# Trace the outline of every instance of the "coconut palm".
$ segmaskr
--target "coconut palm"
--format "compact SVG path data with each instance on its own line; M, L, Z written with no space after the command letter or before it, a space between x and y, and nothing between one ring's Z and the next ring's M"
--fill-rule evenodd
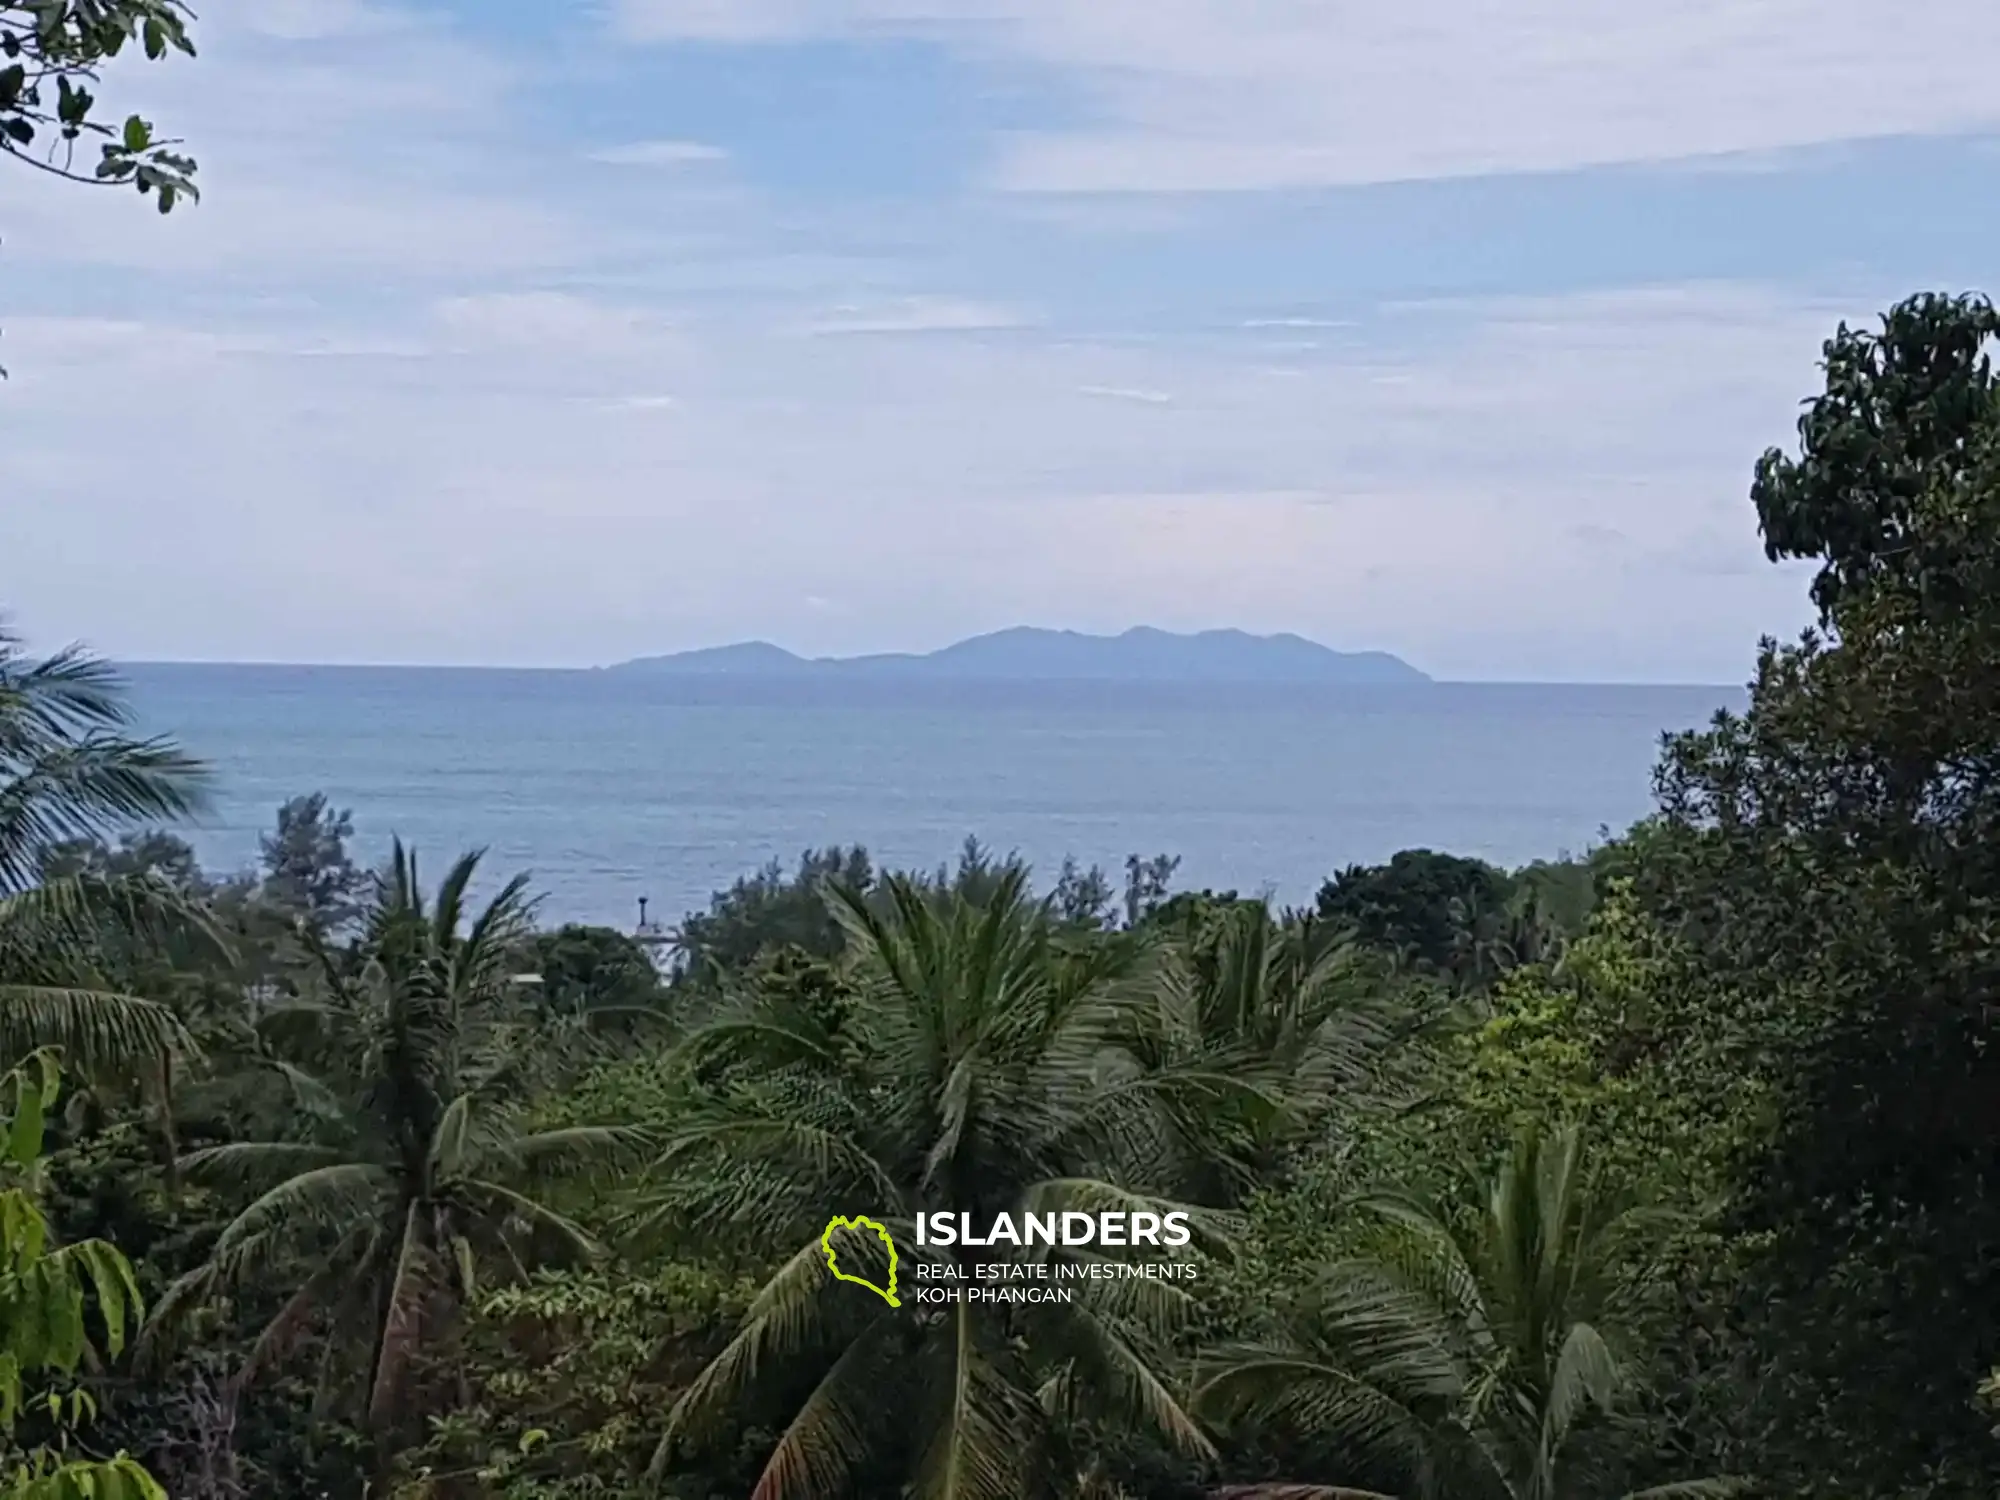
M1151 1064L1130 1047L1154 1004L1122 944L1068 944L1048 905L1029 897L1024 870L1010 863L985 892L889 877L871 895L835 888L828 900L846 935L848 1003L829 1012L766 995L691 1035L680 1053L704 1088L685 1119L668 1128L662 1215L784 1254L738 1332L671 1410L654 1470L749 1410L770 1411L780 1432L753 1500L811 1500L862 1482L932 1500L1001 1500L1060 1491L1062 1436L1093 1419L1146 1428L1186 1455L1207 1455L1210 1443L1168 1386L1161 1344L1186 1304L1172 1281L1096 1281L1071 1304L920 1303L912 1294L919 1260L976 1275L980 1265L1088 1255L1049 1247L919 1248L915 1217L947 1210L983 1228L998 1214L1169 1208L1186 1175L1175 1128L1201 1098L1245 1091L1225 1074ZM900 1253L901 1306L833 1279L819 1241L830 1215L862 1213L886 1225ZM858 1237L838 1251L847 1272L884 1278L887 1258L876 1240Z
M1233 901L1206 911L1192 911L1178 939L1164 949L1150 990L1155 1001L1133 1046L1152 1065L1185 1074L1206 1068L1237 1083L1226 1103L1214 1097L1196 1097L1197 1111L1182 1127L1193 1152L1189 1169L1209 1176L1215 1193L1233 1199L1269 1177L1284 1151L1336 1109L1390 1086L1399 1044L1421 1025L1422 1013L1406 994L1385 982L1382 963L1352 942L1347 930L1308 914L1277 920L1262 901Z
M45 1044L60 1047L69 1067L86 1071L132 1068L187 1044L167 1007L108 989L99 975L106 932L146 939L169 927L205 929L203 918L183 896L158 880L82 873L48 879L44 868L58 846L147 823L186 818L205 804L205 768L165 739L135 739L122 686L107 664L73 646L37 663L28 659L17 636L0 623L0 1058L18 1058Z
M1473 1500L1581 1500L1614 1492L1589 1438L1634 1391L1637 1376L1628 1351L1621 1264L1634 1236L1658 1219L1642 1210L1614 1205L1591 1191L1578 1132L1565 1128L1550 1136L1524 1131L1482 1205L1468 1212L1395 1191L1364 1200L1385 1230L1376 1258L1333 1265L1285 1344L1222 1351L1197 1393L1197 1408L1214 1416L1280 1429L1309 1442L1334 1462L1407 1495ZM1308 1485L1265 1485L1229 1492L1262 1500L1329 1500L1348 1491ZM1736 1492L1732 1481L1707 1479L1640 1491L1646 1500L1678 1500Z
M343 1387L365 1396L364 1414L379 1431L398 1415L416 1355L474 1295L483 1266L518 1274L538 1259L583 1259L596 1249L585 1230L532 1193L528 1185L547 1173L602 1166L629 1140L617 1129L525 1130L521 1110L533 1063L532 1028L507 989L533 910L519 876L474 914L467 898L481 855L460 858L428 904L419 883L416 858L398 842L368 911L357 974L327 959L323 996L293 1003L265 1019L310 1068L277 1060L296 1093L298 1127L288 1138L210 1146L181 1160L190 1179L262 1191L222 1230L206 1261L167 1291L148 1339L158 1340L188 1308L252 1283L281 1278L292 1293L257 1336L235 1385L284 1357L315 1329L322 1334L322 1393L330 1399Z

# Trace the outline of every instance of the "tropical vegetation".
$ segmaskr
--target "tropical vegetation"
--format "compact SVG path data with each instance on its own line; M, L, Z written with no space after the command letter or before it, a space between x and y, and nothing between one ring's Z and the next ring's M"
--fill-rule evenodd
M38 659L0 635L0 1050L9 1115L0 1219L0 1488L25 1496L460 1500L1119 1500L1381 1496L1405 1500L1664 1500L1720 1494L1974 1500L2000 1482L2000 464L1999 316L1978 297L1920 296L1832 339L1794 449L1764 456L1750 493L1772 559L1811 560L1820 624L1796 643L1764 642L1748 709L1662 743L1655 815L1589 852L1514 870L1425 849L1335 870L1307 908L1176 886L1171 856L1034 874L973 844L940 870L884 871L855 846L752 873L679 924L671 962L607 927L542 928L527 883L455 850L434 885L400 843L370 869L349 814L312 792L282 806L250 870L206 871L176 828L202 809L208 778L177 745L140 735L114 674L81 649ZM918 1221L1185 1213L1192 1239L1172 1248L919 1239ZM889 1231L904 1295L885 1299L890 1246L857 1234L827 1260L828 1221L860 1213ZM1069 1299L918 1295L1019 1281L1075 1286Z

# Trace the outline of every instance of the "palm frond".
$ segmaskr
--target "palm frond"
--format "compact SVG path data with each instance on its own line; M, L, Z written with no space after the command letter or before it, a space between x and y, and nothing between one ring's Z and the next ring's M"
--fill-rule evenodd
M86 1073L131 1072L166 1055L197 1057L200 1051L170 1008L152 1000L87 988L0 982L0 1055L16 1057L43 1047L59 1048L68 1065Z
M323 1123L344 1122L347 1112L345 1106L335 1091L324 1082L302 1068L281 1059L269 1059L264 1063L285 1081L293 1104L304 1114Z
M275 1257L318 1233L351 1231L358 1218L372 1217L394 1181L384 1169L370 1164L347 1162L313 1167L289 1177L268 1190L237 1215L220 1233L207 1265L218 1289L236 1284L270 1263Z
M566 1127L510 1137L493 1148L492 1154L532 1181L576 1177L624 1170L658 1147L656 1134L642 1126L595 1125Z
M1559 1452L1573 1425L1589 1406L1610 1411L1628 1376L1599 1331L1588 1323L1578 1322L1569 1327L1556 1361L1543 1406L1541 1430L1541 1451L1552 1458Z
M593 1259L602 1253L602 1248L587 1230L556 1210L504 1185L485 1180L468 1180L455 1185L454 1192L478 1202L489 1211L498 1213L504 1223L518 1225L522 1230L545 1236L560 1246L565 1254L579 1260Z
M821 1295L834 1282L817 1237L802 1246L767 1280L752 1303L737 1334L682 1393L670 1411L649 1472L660 1474L677 1442L686 1439L700 1442L720 1415L734 1406L744 1395L762 1367L771 1362L788 1362L809 1354L833 1333L833 1312Z
M1218 1367L1196 1389L1192 1399L1195 1410L1230 1424L1272 1428L1300 1435L1307 1442L1326 1451L1363 1454L1407 1474L1419 1475L1430 1467L1432 1438L1426 1424L1416 1413L1359 1374L1288 1349L1247 1347L1219 1352Z
M156 1373L169 1352L187 1317L214 1297L218 1279L212 1262L205 1262L171 1282L151 1308L134 1350L134 1365L143 1374Z
M529 876L523 872L512 877L475 918L456 950L455 979L461 993L487 988L503 980L511 964L513 952L532 931L538 901L529 894ZM439 913L442 918L443 903L440 899Z
M200 1149L179 1157L177 1168L192 1179L227 1188L238 1188L279 1175L290 1177L312 1168L338 1165L347 1158L337 1148L307 1143L287 1142L233 1142Z
M408 1204L389 1289L368 1405L369 1422L379 1429L387 1425L396 1408L404 1372L420 1336L425 1301L435 1280L436 1260L424 1238L424 1203L414 1197Z
M471 1158L472 1114L472 1098L462 1094L452 1100L446 1108L432 1136L428 1153L432 1172L441 1180L456 1176L465 1171Z
M1399 1497L1384 1495L1378 1492L1340 1486L1287 1483L1230 1486L1214 1491L1216 1500L1399 1500Z
M832 1039L805 1017L759 1003L749 1015L726 1015L700 1026L683 1038L676 1048L676 1057L694 1070L711 1061L725 1065L754 1061L769 1066L803 1064L837 1068L842 1060Z
M368 1261L377 1231L374 1224L360 1225L312 1271L259 1333L229 1384L232 1400L258 1376L284 1360L307 1329L315 1313L321 1312L335 1291L351 1277L357 1264Z
M1177 1453L1201 1461L1215 1458L1215 1447L1194 1417L1168 1387L1154 1366L1157 1362L1137 1349L1126 1332L1092 1308L1078 1305L1065 1308L1072 1330L1083 1335L1076 1346L1088 1362L1085 1376L1108 1398L1107 1409L1123 1415L1135 1426L1144 1425L1164 1439Z
M166 739L134 739L110 730L92 729L59 739L45 738L29 747L27 757L13 758L14 774L0 788L0 890L24 890L37 881L44 852L64 842L91 838L140 824L182 820L206 808L207 768Z
M0 895L0 953L19 976L24 960L41 976L88 971L100 958L106 937L118 938L154 951L178 942L194 956L227 963L234 957L233 945L206 900L153 873L105 874L87 871L54 876L42 875L32 885Z
M1439 1289L1449 1278L1433 1259L1421 1257L1404 1264L1344 1260L1327 1268L1311 1295L1311 1332L1316 1343L1348 1369L1367 1372L1370 1380L1402 1401L1448 1406L1465 1398L1468 1360L1479 1344L1455 1318L1459 1303L1442 1300Z
M922 1428L929 1435L918 1461L912 1492L913 1500L1013 1500L1025 1491L1023 1433L1033 1431L1034 1401L1001 1376L979 1344L978 1321L967 1303L948 1310L945 1337L938 1346L942 1365L932 1386L936 1396Z
M895 1180L850 1133L783 1114L761 1112L766 1105L761 1101L747 1108L696 1117L665 1132L655 1169L672 1170L702 1154L727 1161L732 1168L763 1162L784 1162L813 1172L821 1185L846 1184L881 1201L896 1202L904 1195Z
M38 662L26 664L22 637L4 619L0 619L0 750L17 755L23 746L50 739L61 739L82 730L119 728L131 723L131 712L124 694L124 683L110 663L72 643Z
M872 1429L880 1426L880 1386L887 1346L884 1330L891 1326L882 1321L865 1330L842 1351L783 1430L764 1467L749 1500L826 1500L846 1493L852 1471L864 1459Z
M1490 1321L1489 1290L1478 1275L1479 1249L1468 1244L1457 1226L1437 1206L1416 1195L1396 1190L1382 1190L1360 1197L1355 1206L1400 1231L1400 1236L1377 1248L1376 1262L1405 1287L1426 1297L1468 1327L1485 1328Z

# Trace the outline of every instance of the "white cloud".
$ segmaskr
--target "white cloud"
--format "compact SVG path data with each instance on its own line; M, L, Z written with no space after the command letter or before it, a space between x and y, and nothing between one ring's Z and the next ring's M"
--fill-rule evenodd
M102 86L115 111L135 109L181 140L198 160L202 200L161 220L127 191L93 191L39 177L12 174L6 249L10 266L29 268L90 264L191 276L227 273L296 284L318 273L380 280L385 271L417 278L528 270L575 262L603 242L535 194L492 185L508 180L492 170L493 133L510 115L501 107L517 80L513 69L446 27L405 10L321 0L295 0L268 11L260 5L202 14L196 31L200 56L123 69Z
M848 18L839 9L811 0L674 0L657 6L641 0L613 0L611 10L619 30L629 37L644 40L690 40L732 42L780 41L840 28Z
M293 282L314 275L427 278L528 271L570 264L588 254L592 242L573 225L537 205L460 190L450 185L331 173L317 180L261 180L203 167L204 200L162 220L121 193L79 192L60 183L20 195L7 243L10 262L28 267L75 263L203 277L241 273Z
M634 395L608 398L603 404L611 409L626 411L659 411L673 409L682 404L672 395L656 394Z
M628 39L769 41L814 35L916 35L1068 71L1092 88L1105 125L1020 136L1002 157L995 182L1015 190L1068 193L1266 189L1666 160L1710 153L1768 152L1846 139L2000 128L2000 94L1992 87L1989 59L2000 52L2000 8L1979 0L1681 0L1651 7L1622 0L1407 0L1390 6L1348 0L782 0L615 0L615 22Z
M877 307L842 306L828 316L806 323L802 331L815 336L997 331L1024 327L1030 321L1025 314L1010 308L968 300L917 296Z
M241 23L258 34L286 41L314 41L328 38L373 35L405 29L411 21L407 15L366 4L361 0L259 0L241 10Z
M1144 389L1093 385L1079 387L1080 392L1086 395L1124 401L1158 405L1170 404L1173 398L1171 393Z
M657 314L638 309L612 306L575 294L547 291L485 293L444 299L434 310L439 325L457 339L474 347L486 345L525 345L543 349L576 348L592 353L609 353L650 335L661 335L670 325Z
M463 34L377 6L301 0L257 18L219 13L198 67L140 71L141 106L195 139L210 196L164 221L130 200L25 183L8 204L7 495L0 522L11 606L40 640L87 636L120 653L294 659L580 662L756 635L828 652L916 646L1019 620L1086 626L1235 624L1399 650L1442 674L1738 676L1757 633L1794 624L1802 591L1762 563L1743 491L1755 453L1786 436L1832 321L1880 305L1715 286L1368 310L1349 323L1222 284L1183 321L1209 333L1112 338L1023 305L1035 291L982 284L973 268L897 259L898 226L871 222L861 251L818 239L779 205L678 172L647 179L576 170L588 141L553 141L554 179L519 170L512 119L523 77ZM1449 166L1459 106L1364 141L1312 89L1346 79L1293 0L1245 0L1231 34L1213 5L1167 0L1125 39L1133 69L1112 67L1131 0L1065 8L926 0L731 0L673 23L741 37L925 30L1083 70L1146 153L1189 139L1225 153L1284 138L1345 171L1383 151L1429 152ZM1011 211L1108 231L1169 232L1194 210L1189 200L1016 197ZM1516 79L1480 82L1502 148L1525 130ZM1388 58L1384 17L1355 7L1354 44ZM696 142L627 145L667 167ZM653 211L682 239L642 238L629 227ZM1017 141L1007 172L1062 143ZM1142 160L1124 185L1159 183L1167 168ZM1605 67L1630 71L1614 23Z
M1762 564L1745 490L1754 454L1786 433L1830 323L1873 303L1805 304L1743 288L1708 287L1402 309L1348 346L1273 371L1251 335L1167 346L1027 334L1001 341L807 338L742 321L683 324L567 293L497 294L442 303L430 323L228 329L33 318L8 327L11 496L0 530L15 610L42 637L88 636L121 653L304 659L583 662L754 635L828 652L919 645L1018 620L1081 626L1234 624L1398 650L1441 674L1739 678L1757 634L1803 621L1799 583ZM1619 532L1623 551L1577 545L1586 525ZM1088 389L1173 395L1172 405L1091 398ZM99 412L119 411L118 442L103 441ZM339 345L344 358L303 358L287 350Z
M672 167L716 162L727 159L728 153L720 147L696 141L663 139L638 141L602 148L589 153L589 160L604 164L645 167Z

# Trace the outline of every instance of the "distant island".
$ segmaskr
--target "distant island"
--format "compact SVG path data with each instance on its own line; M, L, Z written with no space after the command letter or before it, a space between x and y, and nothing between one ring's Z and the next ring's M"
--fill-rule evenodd
M1231 629L1178 634L1141 626L1110 637L1024 626L971 638L928 654L884 654L845 658L805 658L767 642L750 642L631 660L603 670L625 674L758 677L841 674L881 679L1132 681L1378 685L1427 683L1433 679L1392 654L1376 651L1342 653L1290 633L1262 636Z

